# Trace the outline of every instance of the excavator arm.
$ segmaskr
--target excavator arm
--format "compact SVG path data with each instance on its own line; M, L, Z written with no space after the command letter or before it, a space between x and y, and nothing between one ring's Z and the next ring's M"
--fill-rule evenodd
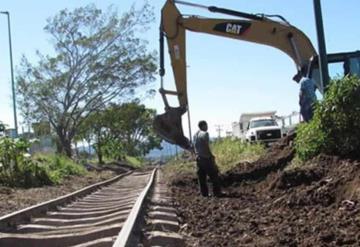
M178 3L189 4L181 1L167 0L162 9L160 32L160 75L164 76L163 57L163 36L166 38L173 70L176 88L175 92L164 89L162 84L160 91L165 104L165 113L156 117L154 124L155 129L159 135L171 143L176 144L185 149L191 148L190 142L183 134L181 121L181 117L188 109L186 69L186 30L191 31L204 33L271 46L280 50L287 54L294 61L299 75L302 67L307 66L311 57L316 56L316 52L308 37L301 31L284 20L280 21L276 21L263 15L254 15L221 8L201 6L206 8L210 11L229 15L237 17L232 19L223 19L205 18L194 16L183 16L175 5L176 1ZM166 95L177 95L179 102L179 107L170 107L167 100Z

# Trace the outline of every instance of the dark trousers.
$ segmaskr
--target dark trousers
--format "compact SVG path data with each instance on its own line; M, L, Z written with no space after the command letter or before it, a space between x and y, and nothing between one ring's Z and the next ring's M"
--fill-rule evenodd
M313 108L312 104L303 104L305 105L301 105L300 110L302 116L305 122L309 122L312 119L313 115Z
M200 191L203 196L208 196L209 194L207 183L207 177L208 175L212 184L213 192L214 195L220 195L221 192L220 181L218 174L218 170L216 166L213 158L208 158L198 157L196 161L197 161L197 171L198 179L200 187Z

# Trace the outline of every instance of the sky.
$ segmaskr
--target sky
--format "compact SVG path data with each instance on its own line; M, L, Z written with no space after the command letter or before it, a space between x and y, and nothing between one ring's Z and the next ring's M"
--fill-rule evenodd
M231 130L231 123L239 120L241 113L276 110L278 115L286 115L299 110L298 101L299 86L291 79L296 71L294 63L287 55L271 47L204 34L187 32L188 93L192 134L197 128L197 122L205 119L208 123L210 135L217 136L216 127L221 126L223 136L226 130ZM43 31L47 19L65 8L71 9L93 3L99 8L106 10L109 5L116 7L120 14L129 10L131 5L141 6L144 0L124 0L120 1L106 0L99 1L83 0L55 0L51 1L39 0L33 1L14 0L0 2L0 11L10 11L12 44L15 77L21 57L25 56L33 63L37 62L36 49L43 54L52 54L52 47L49 35ZM304 32L310 39L316 49L318 48L313 7L313 1L309 0L247 0L241 1L229 0L225 1L213 0L187 0L201 5L221 7L254 14L258 13L277 14L284 16L290 23ZM356 0L339 1L321 1L327 53L360 50L360 37L359 20L360 1ZM13 114L9 50L7 20L6 15L0 15L0 121L14 127ZM149 42L149 50L158 50L158 31L161 8L165 1L156 0L148 1L153 7L156 19L151 25L151 29L144 36ZM210 13L205 10L178 5L179 9L183 13L215 18L231 18L233 17ZM164 80L166 89L174 89L174 82L168 54L165 53L166 74ZM160 96L157 92L156 97L143 101L148 107L157 109L158 113L163 113L164 107ZM160 88L160 79L157 75L157 80L152 84L155 89ZM22 133L22 120L18 109L19 132ZM184 132L188 134L187 118L183 118ZM177 106L176 97L170 100L172 106Z

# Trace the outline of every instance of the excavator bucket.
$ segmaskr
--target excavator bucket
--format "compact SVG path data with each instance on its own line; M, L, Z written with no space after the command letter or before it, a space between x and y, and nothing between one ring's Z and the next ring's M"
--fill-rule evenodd
M172 108L174 107L170 107L166 109L165 114L158 115L155 117L153 125L154 129L159 136L170 143L178 145L184 149L189 150L191 146L189 139L184 136L182 126L182 121L181 117L186 111L186 109L182 107Z

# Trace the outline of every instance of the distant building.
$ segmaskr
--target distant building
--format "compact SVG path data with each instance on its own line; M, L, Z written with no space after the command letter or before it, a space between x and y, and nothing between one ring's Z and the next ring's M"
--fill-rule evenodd
M49 122L47 121L39 121L41 122L34 123L32 124L33 134L33 136L39 141L32 143L32 144L30 148L31 152L37 152L54 153L56 150L56 145L53 138L51 134L51 127Z
M32 143L30 147L30 153L40 152L49 153L55 153L56 151L56 147L52 137L49 135L45 136L42 136L38 137L36 142Z

